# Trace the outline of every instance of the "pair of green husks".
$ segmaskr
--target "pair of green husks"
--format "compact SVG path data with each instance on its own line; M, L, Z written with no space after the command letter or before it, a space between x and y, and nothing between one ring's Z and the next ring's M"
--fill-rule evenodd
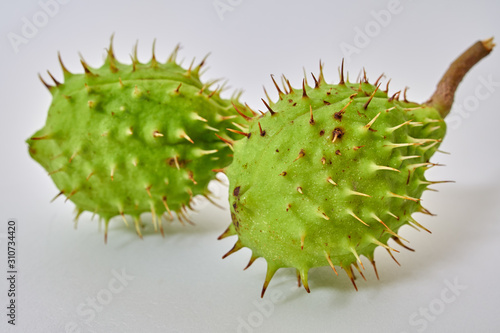
M405 92L392 94L382 90L379 78L373 85L364 77L354 84L345 80L342 66L338 85L325 82L321 64L319 74L310 85L305 77L300 87L293 87L284 76L281 87L274 81L280 100L264 102L268 112L259 114L239 102L239 93L227 100L219 96L224 87L215 81L204 83L200 80L200 71L205 61L185 69L176 62L177 48L165 63L158 62L154 55L149 63L139 63L135 51L130 65L117 62L110 44L104 66L92 69L82 60L84 74L71 74L61 62L65 83L60 83L49 73L54 85L45 84L53 96L45 126L28 139L30 155L48 171L63 196L75 203L78 214L88 210L105 220L105 239L110 219L120 215L126 224L126 215L133 217L137 233L141 236L141 214L151 212L154 228L163 234L162 217L189 221L188 214L194 196L201 195L211 199L208 184L220 170L228 176L232 223L220 238L237 235L237 243L224 257L244 247L251 249L252 255L248 267L260 256L267 261L268 268L262 296L275 272L282 267L296 267L299 282L309 292L307 272L313 267L330 265L337 275L336 267L343 269L355 285L353 268L364 277L361 256L368 258L375 268L374 251L380 245L390 253L398 251L387 244L389 239L406 248L406 240L396 233L404 224L426 230L411 215L416 212L431 214L420 204L422 194L429 186L440 182L426 180L424 171L436 165L429 160L437 150L445 134L446 126L443 119L451 109L455 89L468 70L491 51L494 45L491 39L476 43L455 60L443 77L431 99L422 104L407 101Z

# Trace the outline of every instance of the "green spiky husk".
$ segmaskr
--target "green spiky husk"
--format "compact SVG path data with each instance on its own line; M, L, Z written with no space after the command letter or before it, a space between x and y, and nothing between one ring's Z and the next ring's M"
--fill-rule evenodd
M239 238L229 254L247 246L253 253L249 265L260 256L267 261L268 269L264 290L276 271L283 267L295 267L307 290L307 275L310 268L320 266L342 267L353 281L352 265L357 268L363 255L373 262L374 250L381 245L386 247L390 238L402 241L396 232L404 225L420 226L411 216L415 211L428 212L419 204L422 194L429 184L423 172L434 164L428 162L437 149L445 133L446 126L438 111L432 107L399 100L399 94L392 97L368 82L356 84L342 83L338 85L326 84L321 72L315 87L305 86L305 91L288 86L275 104L271 104L269 112L250 121L249 137L234 143L234 160L226 172L230 182L229 197L233 222L221 238L235 234Z
M230 148L220 141L215 134L236 123L241 123L231 103L237 104L242 111L246 108L237 102L237 94L230 101L219 97L223 87L210 88L216 81L204 84L200 79L200 69L204 62L186 69L176 63L177 48L165 63L158 62L154 56L149 63L140 63L134 55L131 64L124 64L115 59L111 45L104 65L99 68L91 68L82 60L85 73L72 75L61 62L64 74L64 83L55 82L55 86L47 85L53 97L45 126L27 140L30 155L48 171L60 192L75 203L78 213L89 211L97 214L106 221L106 228L110 219L117 215L130 215L135 219L137 228L141 213L151 212L161 225L162 213L172 218L172 212L184 217L195 195L209 196L208 183L215 178L216 171L227 166L232 160ZM229 132L229 139L235 135Z

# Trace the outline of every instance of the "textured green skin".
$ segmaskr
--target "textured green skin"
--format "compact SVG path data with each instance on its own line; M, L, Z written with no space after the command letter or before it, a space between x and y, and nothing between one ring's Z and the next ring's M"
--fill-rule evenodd
M121 64L114 57L111 51L104 65L85 74L72 74L65 70L64 83L50 88L53 98L45 126L28 139L30 155L48 171L57 187L74 202L79 212L86 211L96 213L106 221L119 214L129 214L137 220L142 212L152 212L159 216L168 211L164 203L165 199L171 212L180 212L182 208L189 207L193 196L210 194L206 186L215 176L213 169L225 168L231 161L231 150L215 136L215 130L223 130L241 119L221 119L236 114L230 101L220 98L219 91L214 93L199 80L199 66L187 71L171 59L165 63L159 63L154 59L145 65L134 59L134 65ZM193 140L194 144L181 136L183 130ZM212 150L219 150L215 153L202 154ZM153 135L156 130L164 136ZM207 122L200 120L197 116L204 118ZM176 156L180 169L175 163Z
M329 265L326 254L330 256L332 263L345 269L351 277L352 271L351 264L357 265L355 253L360 256L364 255L372 261L377 240L385 245L392 235L371 214L375 214L395 233L409 221L411 214L421 209L420 203L390 196L388 192L419 199L428 184L423 184L425 167L415 168L414 164L428 162L445 134L446 126L438 112L432 108L395 100L390 102L385 92L378 90L365 111L363 107L376 87L367 83L360 84L331 85L321 82L318 88L306 87L307 97L302 97L302 88L281 96L281 100L271 106L275 114L268 113L251 121L249 132L252 136L234 143L234 160L226 172L230 182L229 196L233 222L223 236L238 235L238 240L231 253L245 246L252 250L252 261L259 257L265 258L268 264L267 284L276 270L282 267L295 267L306 286L308 270L313 267ZM440 142L426 142L421 145L393 148L390 144L414 142L413 138L436 139ZM334 115L350 102L349 96L357 92L352 103L338 120ZM410 120L423 123L419 126L405 125L392 131L387 130ZM333 130L342 127L344 135L333 143ZM374 165L393 167L401 172L374 169ZM380 112L380 116L369 129L364 126ZM401 156L418 155L422 157L401 161ZM350 215L349 210L370 226L368 227ZM371 197L350 194L349 190L364 193ZM313 110L314 124L310 124L310 105ZM330 176L337 186L327 181ZM262 137L258 122L265 133ZM306 154L298 159L301 150ZM399 220L391 216L388 211L397 216ZM301 239L304 235L304 242L301 248Z

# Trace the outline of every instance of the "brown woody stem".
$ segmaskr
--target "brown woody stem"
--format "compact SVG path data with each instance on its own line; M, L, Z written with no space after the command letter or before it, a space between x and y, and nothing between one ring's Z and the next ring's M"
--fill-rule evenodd
M435 92L426 104L435 108L438 110L443 118L450 112L454 99L455 91L465 75L473 66L490 53L495 45L492 38L483 41L479 41L474 44L457 58L450 66L438 84Z

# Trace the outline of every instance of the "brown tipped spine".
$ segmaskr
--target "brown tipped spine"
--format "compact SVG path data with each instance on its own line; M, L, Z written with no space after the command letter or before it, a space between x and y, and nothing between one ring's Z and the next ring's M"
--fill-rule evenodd
M235 143L231 140L226 139L220 136L216 133L214 134L221 140L228 145L232 147L234 144Z
M319 83L314 74L312 72L311 75L314 81L315 85L314 89L320 88L319 87Z
M55 78L51 73L50 71L47 71L48 74L54 82L56 86L58 86L62 84L56 79Z
M260 132L260 136L265 136L266 132L266 131L262 129L260 122L258 122L259 130Z
M380 85L379 83L376 87L376 88L369 98L367 102L364 104L363 108L366 110L368 107L373 98L378 90L380 86Z
M80 62L84 69L85 74L89 75L93 75L93 74L90 70L90 66L87 64L83 58L81 58Z
M272 110L268 103L263 99L261 99L262 101L265 105L269 112L270 112L271 116L275 114L276 114L276 112Z
M38 76L40 80L49 91L52 91L52 88L55 86L50 85L46 82L44 80L40 74L38 74Z
M232 104L233 108L237 111L237 113L247 121L251 121L252 119L253 118L246 115L242 112L239 109L234 103L233 101Z
M252 135L251 134L229 128L227 128L225 129L231 132L245 136L248 138Z
M285 95L281 89L279 87L277 83L274 78L274 75L271 75L271 78L274 84L274 85L278 92L280 100L281 98L282 100L282 96Z
M67 75L71 75L71 74L67 68L65 66L62 60L62 58L60 52L58 52L58 58L61 68L63 72L64 77L69 76Z
M309 98L306 92L306 81L307 80L303 79L302 84L302 89L303 91L302 98Z
M343 85L345 84L344 77L344 59L342 59L340 74L340 80L339 85Z

